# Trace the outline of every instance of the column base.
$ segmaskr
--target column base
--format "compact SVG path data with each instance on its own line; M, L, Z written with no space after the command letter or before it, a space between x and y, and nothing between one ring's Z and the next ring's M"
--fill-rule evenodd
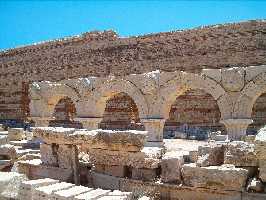
M98 127L103 118L99 117L79 117L81 118L76 118L73 120L78 121L83 125L83 128L90 130L94 130L98 129Z
M227 130L228 138L230 140L241 140L246 134L246 130L249 124L253 123L253 120L251 119L228 119L224 120L219 121L224 124Z

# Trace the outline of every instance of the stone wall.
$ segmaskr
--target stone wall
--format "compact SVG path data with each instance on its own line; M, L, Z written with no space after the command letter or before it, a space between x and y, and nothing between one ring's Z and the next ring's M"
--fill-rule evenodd
M177 31L147 35L143 36L126 38L121 38L115 33L111 31L86 33L80 36L41 43L0 52L0 117L3 119L24 119L29 111L28 105L29 101L27 88L29 83L42 80L55 81L64 79L91 76L125 75L143 73L159 69L162 71L170 71L183 70L193 72L198 72L204 68L222 68L236 66L244 66L266 64L266 21L249 21L241 23L212 26L183 31Z

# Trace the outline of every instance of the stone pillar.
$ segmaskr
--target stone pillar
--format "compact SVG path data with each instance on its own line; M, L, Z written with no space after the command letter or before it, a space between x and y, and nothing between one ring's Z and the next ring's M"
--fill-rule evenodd
M80 185L80 175L79 164L78 153L78 149L76 145L72 145L71 152L72 162L72 166L74 178L74 181L75 185Z
M249 124L253 123L253 120L251 119L227 119L225 120L221 120L220 122L224 124L227 130L228 138L231 140L241 140L242 137L246 135L246 130Z
M93 130L98 129L98 127L103 118L99 117L91 117L85 118L86 117L82 118L76 118L73 120L78 121L81 123L82 123L83 127L84 128L89 130Z
M153 143L152 142L162 143L163 141L163 131L164 127L165 119L154 119L150 118L148 119L141 119L141 121L144 125L146 131L148 131L148 135L147 142Z
M35 122L35 127L47 127L49 126L49 122L53 120L53 118L51 117L30 117L29 120L31 120Z

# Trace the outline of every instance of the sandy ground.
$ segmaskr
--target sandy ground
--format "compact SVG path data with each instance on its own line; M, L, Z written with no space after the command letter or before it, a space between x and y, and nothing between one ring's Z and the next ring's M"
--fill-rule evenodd
M166 149L168 152L171 151L193 151L198 149L198 146L200 146L208 143L205 141L190 140L180 139L164 139L164 144L165 142Z

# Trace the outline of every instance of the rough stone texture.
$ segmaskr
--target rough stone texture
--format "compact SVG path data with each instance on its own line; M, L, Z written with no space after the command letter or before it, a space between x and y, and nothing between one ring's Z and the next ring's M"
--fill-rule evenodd
M0 172L0 198L1 200L14 199L19 199L19 193L20 187L22 182L27 180L26 176L25 175L14 172Z
M91 173L92 179L92 183L94 188L100 188L112 190L115 190L120 188L119 182L119 178L117 177L112 176L104 174L93 172Z
M240 66L257 65L265 63L265 21L249 21L240 23L213 26L183 31L177 31L165 33L152 34L144 36L125 38L119 38L115 33L110 31L85 33L80 36L59 40L52 41L34 45L7 50L0 53L0 62L2 71L1 76L6 78L1 79L1 84L4 89L1 96L3 104L9 105L8 107L4 106L1 110L1 115L5 118L23 118L28 110L27 83L34 81L45 80L59 80L69 78L85 76L106 76L110 74L121 75L147 72L159 69L166 71L182 70L193 71L197 71L203 68L218 68L230 66Z
M247 170L240 168L236 168L232 165L215 166L205 167L198 167L193 163L191 164L185 164L182 171L183 173L183 178L185 185L195 187L200 187L214 189L223 190L227 190L242 191L245 186L248 176L248 170Z
M19 199L22 200L31 200L32 198L32 193L33 189L38 187L47 186L51 184L57 183L60 181L48 178L44 178L46 179L41 179L25 181L21 183L19 191Z
M53 166L58 166L58 154L57 156L58 147L54 144L55 145L41 144L40 147L41 160L44 165Z
M16 150L14 146L9 144L4 144L6 145L1 145L0 148L0 155L2 156L6 156L10 159L12 160L16 159L17 155Z
M161 178L162 182L169 183L181 183L181 170L182 166L184 163L183 155L181 155L175 152L167 152L162 158L161 165L160 163L161 169Z
M127 131L122 131L102 130L96 130L97 133L93 139L91 143L90 148L104 149L113 150L120 150L133 152L136 151L140 151L144 146L145 141L146 143L146 138L147 132L145 131L137 131L133 130Z
M149 147L144 147L142 151L143 152L135 152L117 151L113 151L98 149L90 149L88 153L90 157L90 162L100 165L108 165L127 166L131 166L137 168L157 168L160 162L159 158L162 155L158 154L158 148L148 148L151 149L147 152L144 151Z
M210 166L220 165L224 163L224 148L225 148L224 144L216 143L212 143L212 142L208 144L203 146L199 146L198 149L198 158L196 163L198 167L199 166L205 167Z
M59 168L61 168L68 169L73 167L72 160L72 149L71 145L59 145L58 152L57 151L58 159L58 164Z
M22 128L9 128L8 130L8 134L9 140L13 140L15 141L24 139L25 137L24 129Z
M133 168L132 171L132 179L147 181L154 181L157 176L156 171L156 169L152 169L138 168Z
M88 192L93 190L93 188L90 188L82 186L73 186L73 187L55 192L52 196L55 200L71 200L75 197L74 196L80 195L80 194Z
M254 144L247 143L247 142L238 141L234 141L227 144L225 152L224 161L225 164L232 164L239 167L248 166L246 167L254 166L258 166L258 162L257 158L255 154Z
M74 185L70 183L60 182L61 183L57 183L46 186L38 187L39 188L34 188L32 198L32 200L40 200L51 199L52 196L50 196L56 192L61 190L70 188L74 186Z
M69 169L64 169L56 167L47 166L40 164L42 163L41 160L37 159L33 159L35 160L19 161L18 162L18 172L21 173L26 174L29 179L30 179L50 178L62 181L71 182L73 182L73 170Z

